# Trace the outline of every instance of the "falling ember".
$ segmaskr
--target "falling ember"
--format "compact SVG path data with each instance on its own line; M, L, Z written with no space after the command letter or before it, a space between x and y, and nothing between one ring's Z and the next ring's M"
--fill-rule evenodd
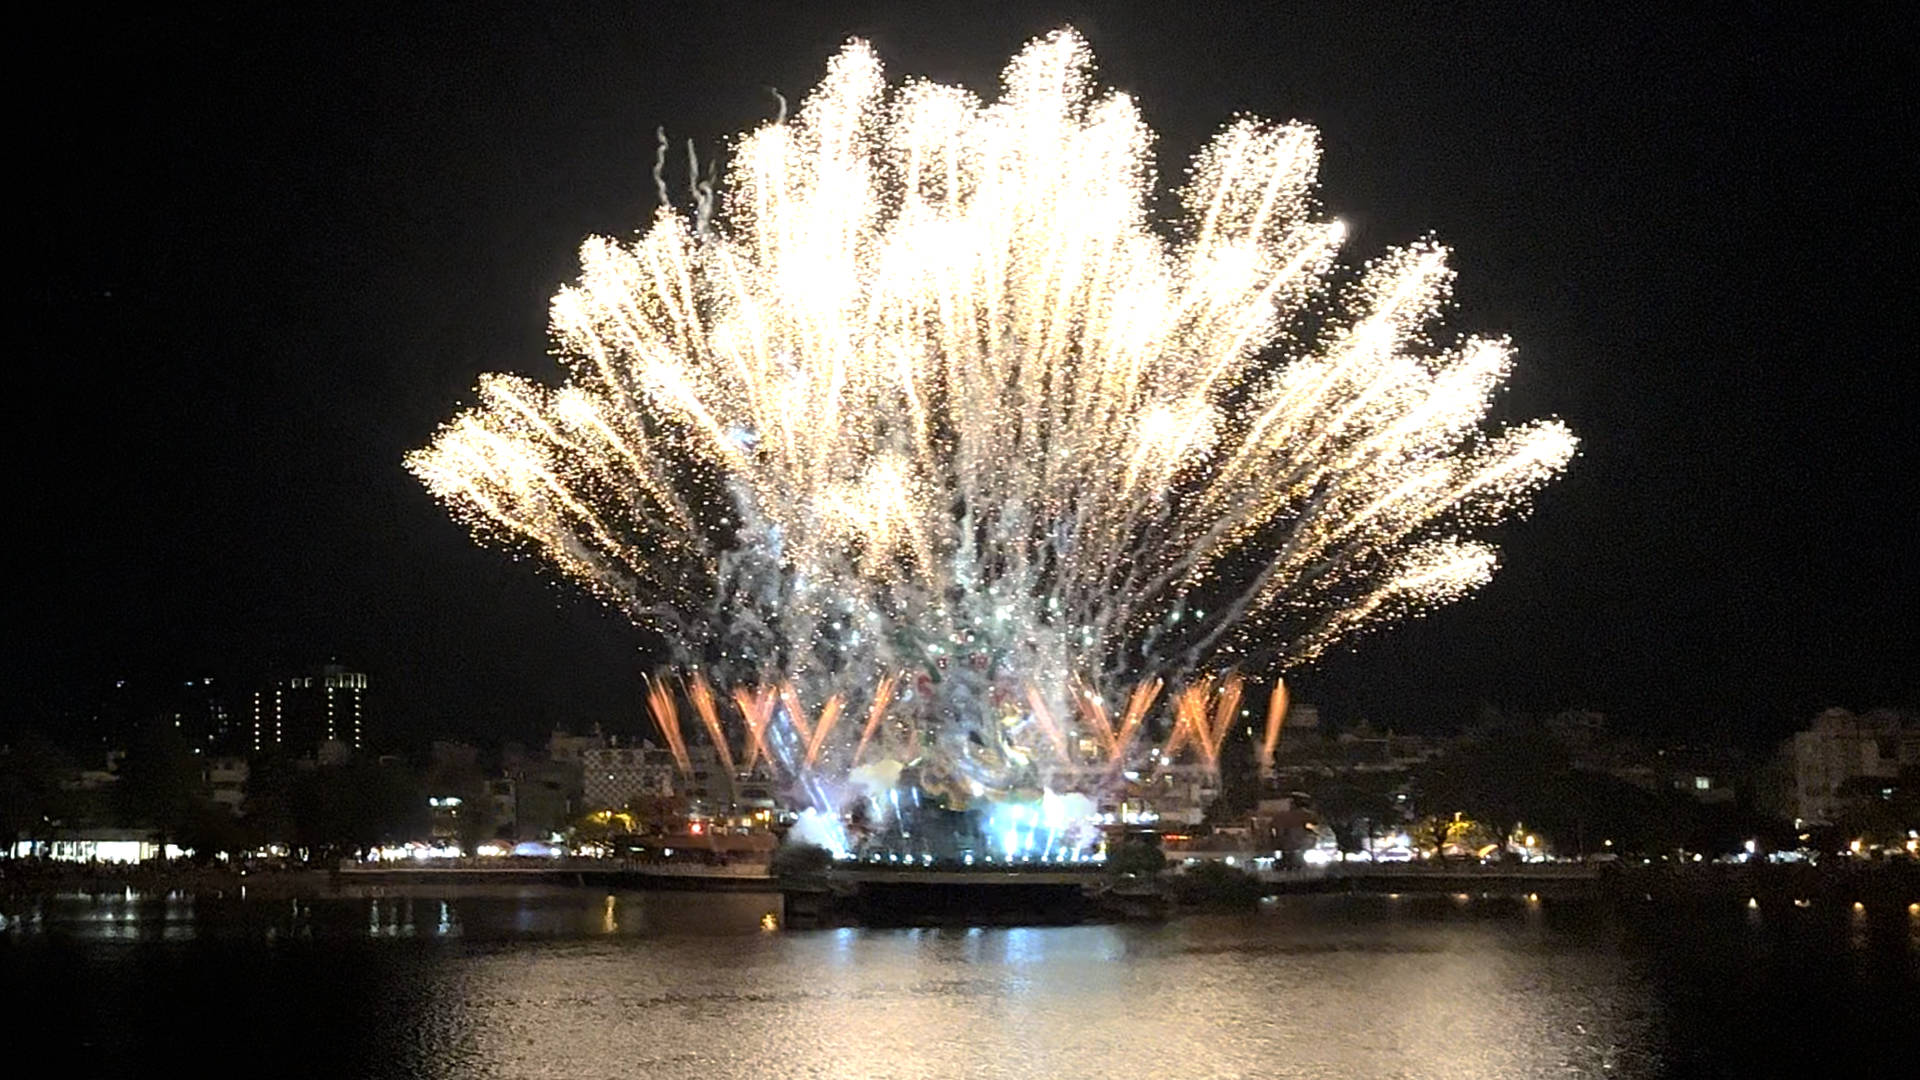
M498 374L406 466L481 537L533 555L665 640L692 676L687 696L714 744L730 754L714 687L725 687L744 724L741 769L766 758L820 806L839 802L827 763L861 773L874 814L895 812L878 779L919 761L911 799L1001 801L1070 773L1078 734L1100 745L1106 776L1126 768L1165 680L1175 681L1173 744L1215 764L1241 689L1237 672L1278 674L1367 629L1459 599L1492 576L1497 555L1468 534L1516 512L1571 460L1577 441L1557 420L1489 430L1484 421L1512 363L1504 338L1448 338L1436 324L1452 283L1446 248L1423 240L1358 267L1338 261L1345 229L1317 211L1318 135L1308 126L1236 118L1194 157L1169 230L1156 226L1152 136L1131 96L1099 90L1086 42L1067 29L1032 42L1009 63L996 101L918 79L890 86L871 47L850 42L797 110L742 136L722 177L688 213L663 204L636 239L588 239L579 278L553 298L550 325L565 377L558 387ZM649 685L650 707L683 770L686 749L663 684ZM1287 700L1276 688L1260 753L1270 762ZM846 707L868 709L857 743L835 723ZM993 826L1032 839L1037 808Z

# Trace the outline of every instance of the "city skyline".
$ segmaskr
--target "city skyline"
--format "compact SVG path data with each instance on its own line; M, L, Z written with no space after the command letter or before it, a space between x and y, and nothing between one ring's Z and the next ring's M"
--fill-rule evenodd
M1361 253L1435 234L1462 254L1449 331L1511 332L1521 359L1500 416L1561 415L1587 439L1583 454L1526 521L1500 529L1504 571L1476 598L1331 656L1296 680L1334 718L1446 730L1484 701L1529 711L1580 705L1661 733L1713 730L1765 746L1824 706L1913 705L1917 668L1899 618L1912 591L1912 504L1898 493L1913 456L1880 375L1895 360L1912 277L1871 223L1899 221L1898 193L1872 188L1873 131L1894 111L1864 80L1825 82L1846 49L1870 72L1877 57L1837 24L1640 25L1650 43L1574 14L1461 30L1394 13L1219 27L1165 12L1160 23L1063 9L998 25L875 11L773 16L717 28L511 16L433 19L377 32L348 20L268 15L91 26L114 62L51 95L56 104L29 136L48 169L28 341L51 357L36 374L28 513L66 528L36 535L26 614L43 631L18 655L16 677L35 687L340 658L391 695L396 731L498 738L621 714L643 722L641 675L662 658L617 620L517 563L474 549L400 469L398 459L486 369L546 377L546 296L574 275L573 248L586 232L625 232L651 207L652 127L709 146L776 107L765 85L801 90L845 35L872 38L895 69L982 84L1025 38L1073 21L1102 56L1101 81L1142 94L1168 170L1235 110L1315 122L1327 140L1325 209L1351 221ZM1583 147L1632 133L1631 153L1588 156ZM671 37L681 53L663 64L647 45Z

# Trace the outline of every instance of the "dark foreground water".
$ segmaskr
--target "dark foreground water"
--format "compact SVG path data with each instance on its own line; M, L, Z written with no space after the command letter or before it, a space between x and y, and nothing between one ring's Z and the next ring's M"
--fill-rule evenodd
M777 896L500 890L488 893L262 901L71 896L12 906L0 931L0 1001L6 1002L6 1059L35 1068L11 1075L678 1078L875 1077L1567 1077L1920 1075L1920 912L1831 905L1752 910L1737 900L1678 909L1563 900L1338 896L1285 898L1253 915L1188 917L1163 924L1021 929L779 930L762 925Z

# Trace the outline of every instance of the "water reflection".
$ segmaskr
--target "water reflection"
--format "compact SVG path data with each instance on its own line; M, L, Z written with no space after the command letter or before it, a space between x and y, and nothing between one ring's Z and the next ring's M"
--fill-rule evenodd
M617 947L574 950L530 965L518 954L481 958L472 971L462 1020L504 1074L600 1075L615 1061L624 1075L668 1077L755 1076L1106 1076L1150 1061L1155 1076L1325 1075L1396 1076L1410 1072L1470 1076L1622 1073L1657 1035L1645 1010L1645 988L1619 959L1581 947L1554 957L1527 948L1531 915L1522 907L1508 919L1383 925L1340 908L1324 933L1310 912L1290 910L1262 918L1195 918L1170 925L883 931L847 928L733 944L719 963L709 939L659 939L638 952Z
M1161 925L781 931L778 896L509 888L448 894L386 889L358 896L270 901L126 894L57 896L8 909L0 931L0 992L31 988L52 1033L84 1016L88 1034L129 1075L159 1070L173 1032L214 1014L237 1042L231 1053L271 1055L288 1075L754 1077L1104 1077L1132 1072L1163 1076L1656 1076L1729 1071L1726 1062L1763 1064L1783 1051L1756 1048L1755 1025L1795 1023L1841 1036L1880 1030L1920 1002L1920 909L1724 902L1681 913L1637 903L1625 909L1536 897L1299 897L1265 905L1257 915L1192 917ZM289 1065L275 1031L354 1031L315 1046ZM86 1060L80 1072L113 1074L100 1060Z

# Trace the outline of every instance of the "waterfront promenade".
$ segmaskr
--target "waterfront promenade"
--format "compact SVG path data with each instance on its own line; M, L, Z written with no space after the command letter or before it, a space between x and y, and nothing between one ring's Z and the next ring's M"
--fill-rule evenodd
M546 860L460 859L397 863L342 863L337 876L341 883L524 882L618 888L676 888L724 891L783 887L765 862L714 864L584 858ZM1446 865L1337 863L1317 868L1249 871L1271 893L1346 891L1371 892L1536 891L1540 888L1584 887L1600 879L1600 869L1589 865L1556 863L1486 866L1475 864ZM843 862L817 878L808 888L824 887L825 881L842 888L910 885L921 888L981 888L1005 886L1105 889L1112 880L1099 865L1079 867L913 867Z

